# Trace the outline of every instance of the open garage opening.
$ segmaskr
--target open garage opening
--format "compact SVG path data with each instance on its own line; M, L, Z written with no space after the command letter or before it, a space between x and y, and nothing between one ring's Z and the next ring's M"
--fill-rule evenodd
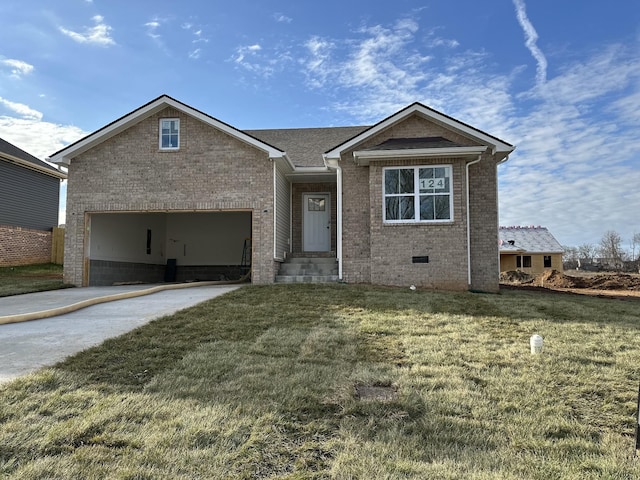
M251 265L251 234L252 216L250 211L227 211L221 212L196 212L92 213L87 218L87 240L85 244L85 275L90 286L136 283L150 283L233 280L237 280L247 273Z

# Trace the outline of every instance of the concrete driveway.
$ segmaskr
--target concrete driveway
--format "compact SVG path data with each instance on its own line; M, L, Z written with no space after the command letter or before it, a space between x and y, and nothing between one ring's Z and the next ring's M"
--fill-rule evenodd
M199 285L194 287L159 291L155 293L102 303L48 318L17 323L0 324L0 382L7 381L62 360L68 356L98 344L108 338L120 335L161 316L165 316L236 289L241 285ZM70 305L77 305L83 301L131 292L138 295L151 286L98 287L77 288L0 298L0 318L55 309Z

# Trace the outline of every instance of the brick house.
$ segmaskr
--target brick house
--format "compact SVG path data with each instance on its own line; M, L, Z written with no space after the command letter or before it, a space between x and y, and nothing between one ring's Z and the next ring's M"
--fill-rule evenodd
M0 138L0 266L13 266L51 262L51 230L58 225L59 193L61 179L65 179L66 175L55 168L12 144Z
M533 275L549 270L563 271L563 254L564 250L561 245L545 227L537 226L514 226L510 227L499 227L500 272L520 270Z
M250 261L252 282L262 284L291 280L312 281L331 280L463 290L497 291L499 270L497 240L497 165L505 161L514 146L417 102L371 126L242 131L168 96L161 96L51 156L51 161L68 167L67 225L65 247L65 281L78 285L108 284L117 281L160 281L167 278L167 264L175 267L175 280L232 278Z

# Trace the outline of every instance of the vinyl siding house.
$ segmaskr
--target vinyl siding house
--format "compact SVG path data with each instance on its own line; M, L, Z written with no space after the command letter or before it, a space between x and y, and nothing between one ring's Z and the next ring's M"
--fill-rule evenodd
M564 250L560 244L546 228L538 226L518 227L500 227L499 231L500 267L501 272L517 270L536 275L547 270L563 271L563 254Z
M497 232L497 166L506 160L514 146L417 102L371 126L243 131L166 95L152 101L51 156L52 161L69 168L65 254L65 281L78 285L110 284L116 281L163 281L167 263L175 263L175 280L231 278L240 274L245 263L250 263L252 283L265 284L280 281L336 281L463 290L497 291L499 272Z
M60 183L67 176L53 167L6 141L0 138L0 266L12 266L51 262L51 229L58 226L59 195Z

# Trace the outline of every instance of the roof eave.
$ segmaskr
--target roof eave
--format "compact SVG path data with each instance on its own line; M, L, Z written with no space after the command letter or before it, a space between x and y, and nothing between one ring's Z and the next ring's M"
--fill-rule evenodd
M486 152L487 146L471 146L469 147L424 148L416 149L378 150L353 151L353 155L355 162L359 165L367 166L372 161L395 159L427 157L432 158L437 157L441 158L466 157L476 157Z
M2 154L0 157L1 158L11 163L13 163L25 168L63 180L67 178L67 175L63 172L55 169L52 166L51 169L26 161L14 156L6 154Z
M245 143L261 150L268 154L269 158L286 158L286 152L263 142L221 121L168 96L164 95L154 100L85 137L55 153L49 157L51 162L62 165L69 166L71 160L79 155L160 111L168 107L174 108L230 135Z
M502 161L510 153L514 150L514 146L500 139L475 128L467 124L439 112L418 102L408 106L396 113L390 116L356 136L331 150L324 153L327 158L339 158L342 153L358 145L368 138L386 129L396 123L415 113L443 126L448 129L456 131L463 135L487 146L491 148L492 154L498 154L498 158L502 157Z

